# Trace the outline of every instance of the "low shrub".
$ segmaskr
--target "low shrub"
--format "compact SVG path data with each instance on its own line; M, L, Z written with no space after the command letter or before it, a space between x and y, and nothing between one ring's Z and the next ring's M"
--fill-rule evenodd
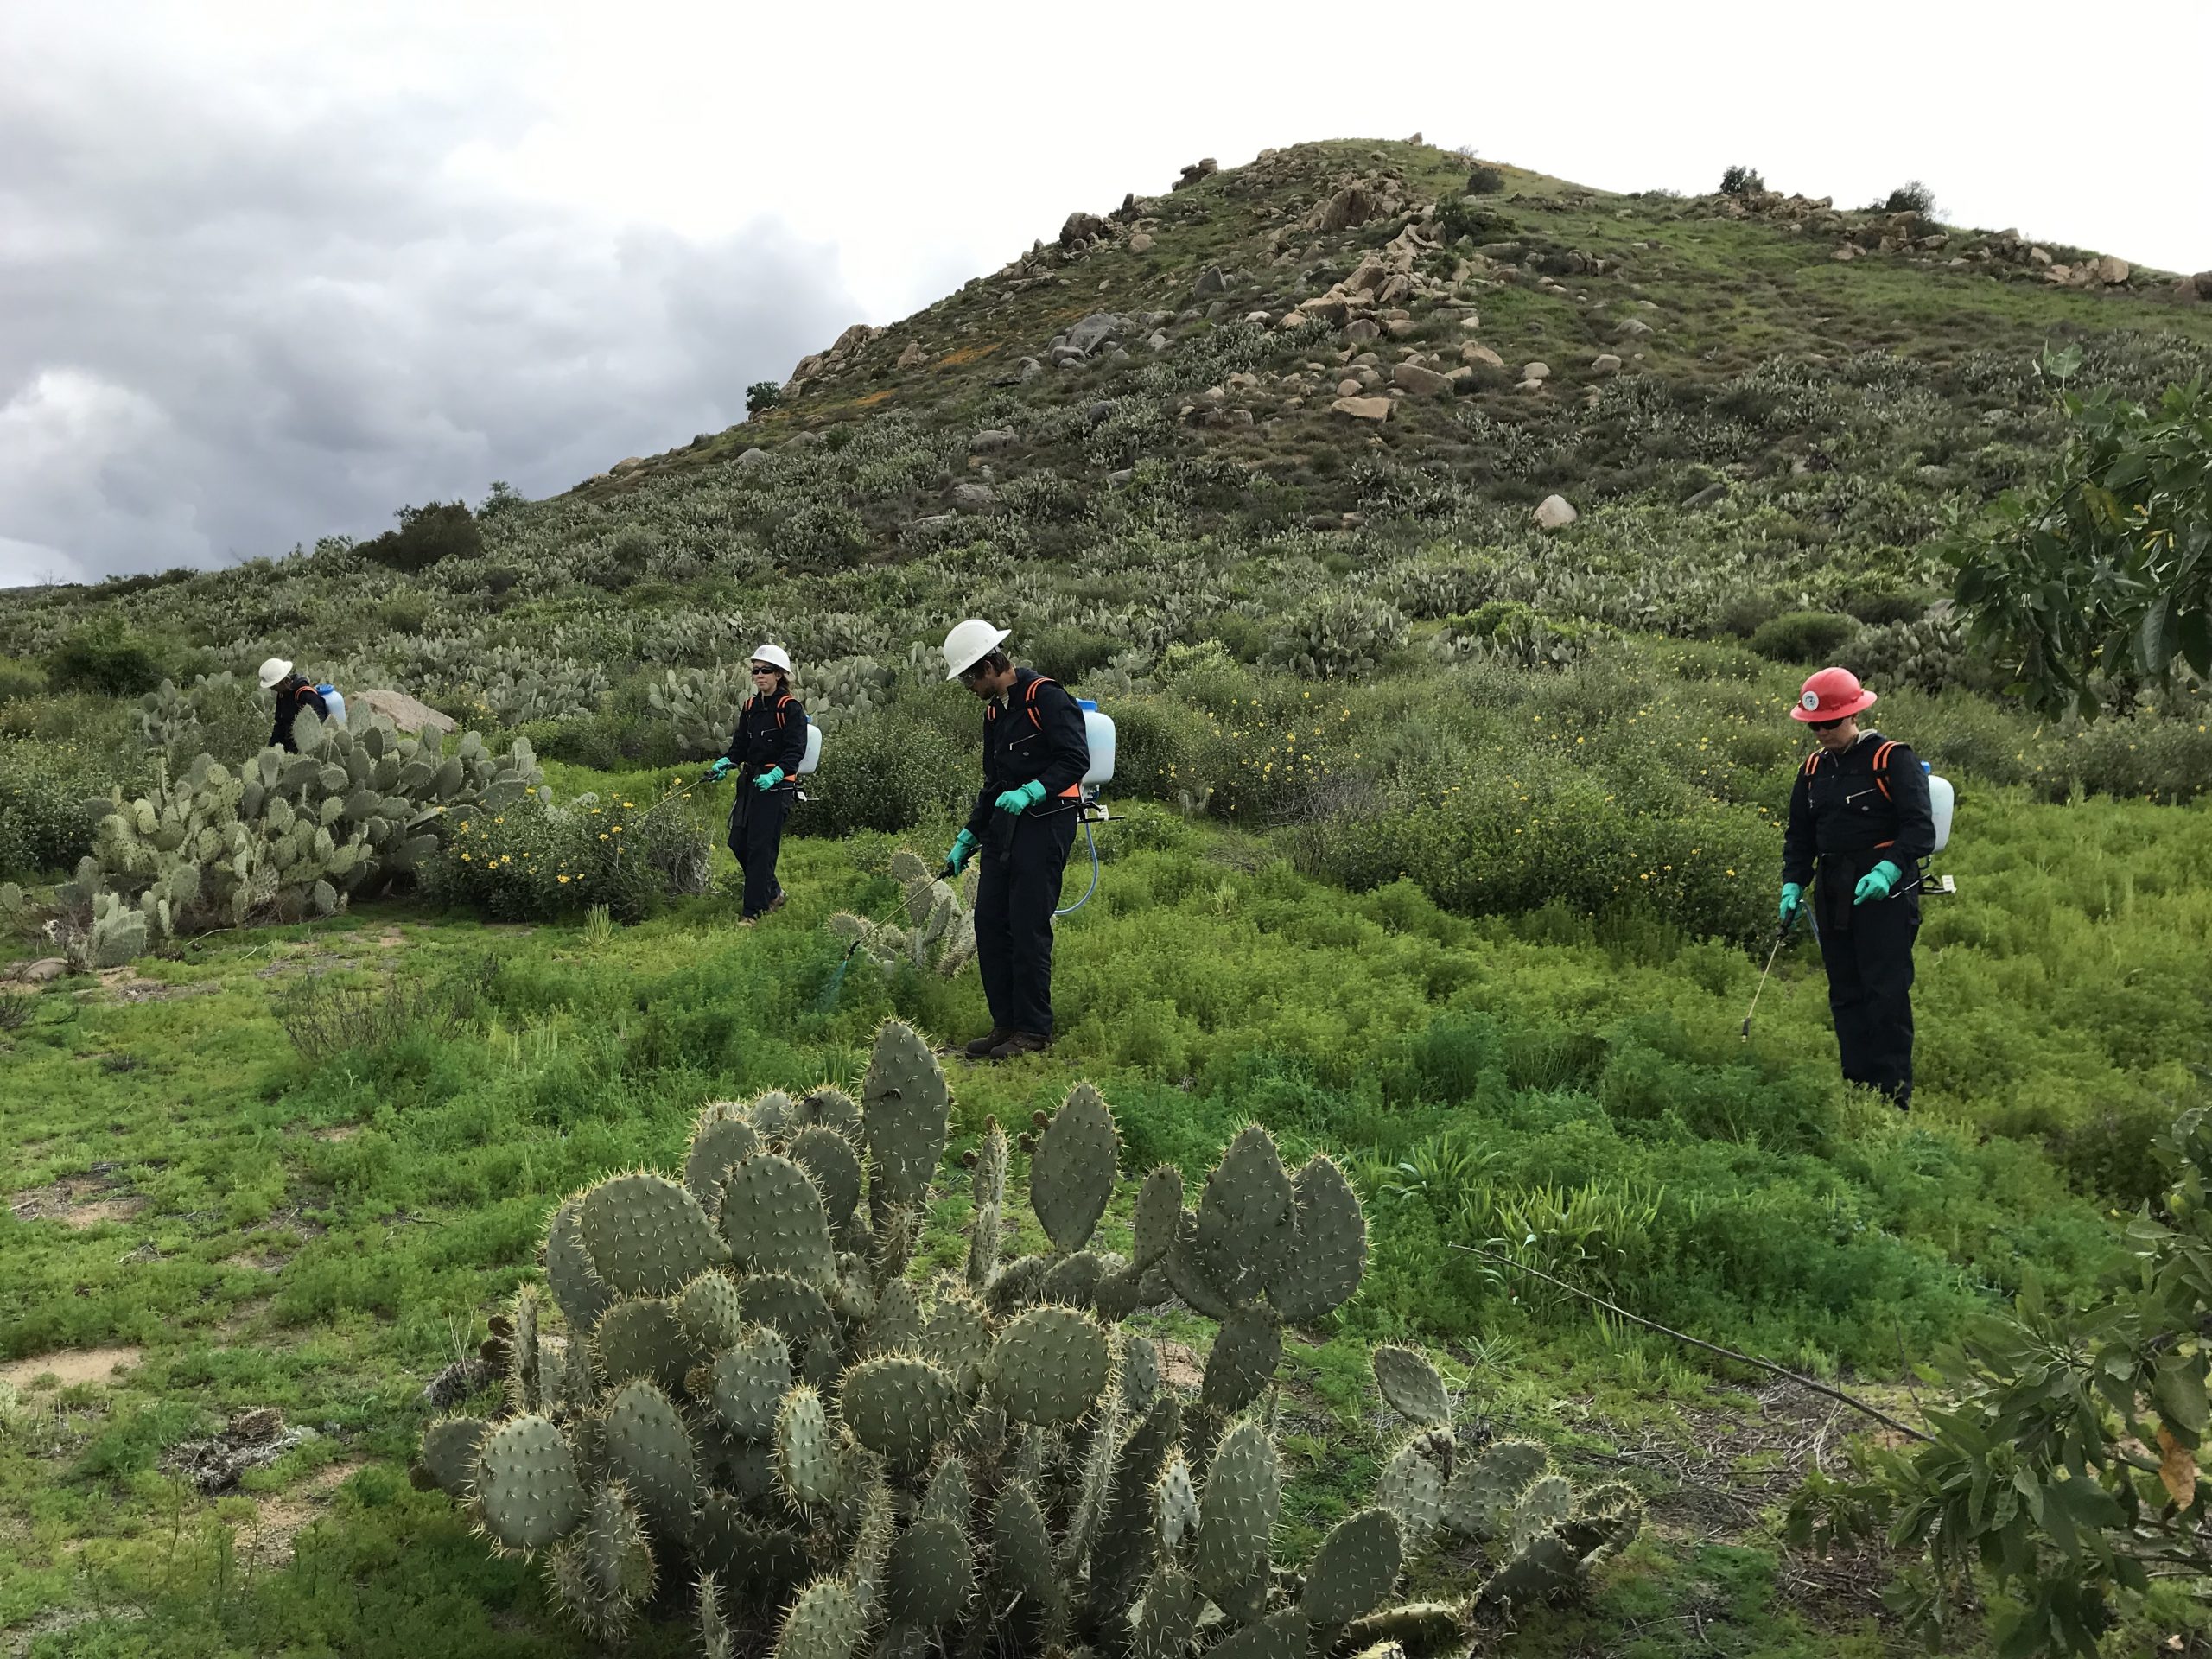
M31 738L0 738L0 877L26 879L69 868L90 849L100 817L111 810L105 796L111 785L122 780L130 791L142 786L151 768L144 752L113 753L92 747ZM129 769L130 776L118 780L116 769L119 764Z
M1910 213L1931 219L1937 212L1936 202L1932 189L1921 181L1910 180L1895 188L1868 210L1892 213Z
M1728 195L1738 195L1752 192L1764 192L1766 186L1764 178L1757 169L1742 164L1733 164L1725 169L1719 188L1720 193Z
M1479 196L1499 194L1505 188L1504 176L1499 169L1487 164L1478 163L1471 170L1465 189L1465 194Z
M1784 613L1762 624L1750 635L1750 648L1771 660L1801 664L1832 663L1844 645L1858 633L1860 624L1852 616L1827 613L1802 611Z
M654 913L669 898L703 893L709 882L709 834L697 812L683 802L648 810L645 804L617 796L602 801L584 796L558 807L531 797L498 811L477 810L455 821L442 849L423 866L419 883L432 903L474 908L499 920L542 919L580 912L603 904L615 919L632 923Z
M44 671L38 665L0 655L0 704L37 696L47 690L47 679Z
M966 810L981 782L977 751L962 749L940 727L905 709L897 708L841 722L834 742L825 741L820 768L805 787L810 800L791 817L791 828L798 834L839 836L858 830L899 831Z
M1056 626L1018 634L1022 642L1022 654L1032 667L1068 687L1076 689L1085 676L1106 664L1125 643L1106 634L1072 626Z
M129 630L120 615L112 614L77 626L48 656L44 671L49 688L56 692L76 691L113 696L135 696L156 689L166 676L163 666L149 647Z
M421 506L404 506L396 515L399 526L356 545L355 552L372 562L404 572L419 572L451 558L471 559L482 551L482 535L467 504L457 500L451 503L429 502Z

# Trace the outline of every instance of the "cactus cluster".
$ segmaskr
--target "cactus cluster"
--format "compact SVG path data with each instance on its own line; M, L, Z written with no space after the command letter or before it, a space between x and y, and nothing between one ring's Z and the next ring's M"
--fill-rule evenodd
M813 720L829 732L842 720L887 708L897 679L895 672L869 656L851 656L804 669L794 688Z
M1378 1483L1377 1501L1395 1516L1409 1551L1422 1549L1443 1536L1479 1545L1489 1574L1471 1600L1461 1608L1404 1608L1400 1616L1435 1618L1448 1611L1466 1624L1485 1612L1564 1599L1582 1588L1592 1568L1631 1541L1641 1526L1642 1504L1630 1487L1612 1483L1576 1492L1567 1476L1551 1470L1548 1449L1534 1440L1496 1440L1474 1448L1462 1447L1453 1426L1453 1399L1431 1359L1416 1349L1386 1345L1371 1355L1373 1373L1384 1403L1414 1427L1386 1461ZM1404 1630L1383 1630L1372 1638L1411 1641Z
M753 692L746 664L665 671L660 681L647 687L649 706L667 719L674 733L680 753L686 759L702 759L724 753L743 706Z
M1268 651L1268 659L1309 678L1355 678L1376 668L1382 658L1403 642L1407 631L1405 616L1394 606L1382 600L1347 594L1325 599L1290 619Z
M518 648L497 648L481 654L465 683L465 690L503 726L512 728L535 721L578 719L594 714L604 705L612 690L607 676L597 664L567 658L548 657Z
M1861 677L1887 687L1910 683L1932 695L1961 680L1967 663L1963 625L1947 617L1931 617L1866 628L1853 643L1848 660Z
M197 677L188 688L181 690L172 680L164 679L159 688L139 697L135 721L141 741L149 747L168 751L200 734L205 715L221 703L242 699L249 695L245 685L228 671Z
M735 1652L737 1622L768 1628L778 1659L1072 1647L1141 1659L1175 1659L1211 1643L1234 1656L1325 1653L1382 1617L1406 1552L1397 1516L1379 1507L1346 1519L1298 1573L1273 1559L1281 1480L1261 1402L1269 1391L1284 1323L1322 1318L1357 1289L1366 1256L1365 1218L1346 1179L1325 1157L1287 1172L1264 1129L1241 1134L1189 1207L1173 1168L1154 1170L1137 1192L1129 1255L1099 1249L1096 1233L1116 1190L1118 1133L1105 1099L1084 1084L1018 1138L1030 1159L1030 1205L1050 1249L1012 1257L1005 1250L1009 1137L993 1122L965 1158L970 1207L964 1265L924 1284L911 1269L950 1121L947 1084L922 1039L895 1020L880 1030L858 1101L831 1087L705 1108L678 1176L620 1173L561 1203L548 1228L545 1272L566 1335L549 1332L531 1290L498 1328L506 1396L499 1413L432 1423L416 1476L464 1502L499 1549L543 1555L553 1594L580 1625L604 1639L619 1635L661 1585L696 1585L700 1635L709 1655ZM1197 1399L1178 1395L1149 1338L1117 1326L1139 1306L1181 1300L1224 1321Z
M976 950L972 875L964 891L940 879L926 861L912 850L901 849L893 858L890 873L900 886L908 926L874 920L849 912L837 912L828 924L831 933L853 944L884 968L893 968L905 963L952 977L974 959Z
M454 754L441 754L439 743L403 734L379 717L353 729L323 724L308 711L297 722L298 754L267 747L235 772L202 753L177 778L162 764L148 795L128 800L118 789L74 880L56 891L62 904L90 913L91 931L80 945L87 966L111 966L192 926L237 925L255 918L330 914L364 884L410 869L438 845L435 823L447 812L477 806L496 809L540 786L541 772L525 741L495 755L474 733L463 734Z

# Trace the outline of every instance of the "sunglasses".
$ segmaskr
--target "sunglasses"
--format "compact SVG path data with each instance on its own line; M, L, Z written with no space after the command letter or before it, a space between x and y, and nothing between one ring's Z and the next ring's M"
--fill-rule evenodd
M1816 733L1823 733L1837 729L1846 722L1842 718L1821 721L1808 722L1810 729Z
M751 666L751 672L756 676L768 675L772 676L779 674L782 671L772 665L761 664L755 664Z
M987 664L980 663L960 672L957 677L961 683L972 684L988 677L992 671Z

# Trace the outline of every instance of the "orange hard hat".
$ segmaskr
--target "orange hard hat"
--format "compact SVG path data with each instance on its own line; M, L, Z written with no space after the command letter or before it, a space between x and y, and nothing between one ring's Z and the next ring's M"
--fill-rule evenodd
M1864 711L1877 701L1876 694L1864 688L1856 675L1841 667L1829 667L1815 673L1804 682L1797 705L1790 710L1791 717L1802 722L1815 723L1846 719Z

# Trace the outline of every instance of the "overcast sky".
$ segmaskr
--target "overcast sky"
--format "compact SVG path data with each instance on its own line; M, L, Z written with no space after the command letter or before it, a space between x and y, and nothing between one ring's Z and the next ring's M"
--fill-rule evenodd
M1757 164L1772 184L1854 205L1910 176L1928 181L1950 219L2090 246L2171 270L2212 268L2212 149L2198 130L2212 5L2191 0L2124 16L2064 3L1598 4L1191 5L729 4L255 3L0 0L0 585L247 558L334 532L373 533L402 503L480 495L499 477L534 496L741 419L746 384L787 372L852 321L891 321L1056 231L1065 213L1166 189L1183 162L1327 136L1424 137L1605 188L1707 190L1729 162ZM2128 38L2093 39L2101 16Z

